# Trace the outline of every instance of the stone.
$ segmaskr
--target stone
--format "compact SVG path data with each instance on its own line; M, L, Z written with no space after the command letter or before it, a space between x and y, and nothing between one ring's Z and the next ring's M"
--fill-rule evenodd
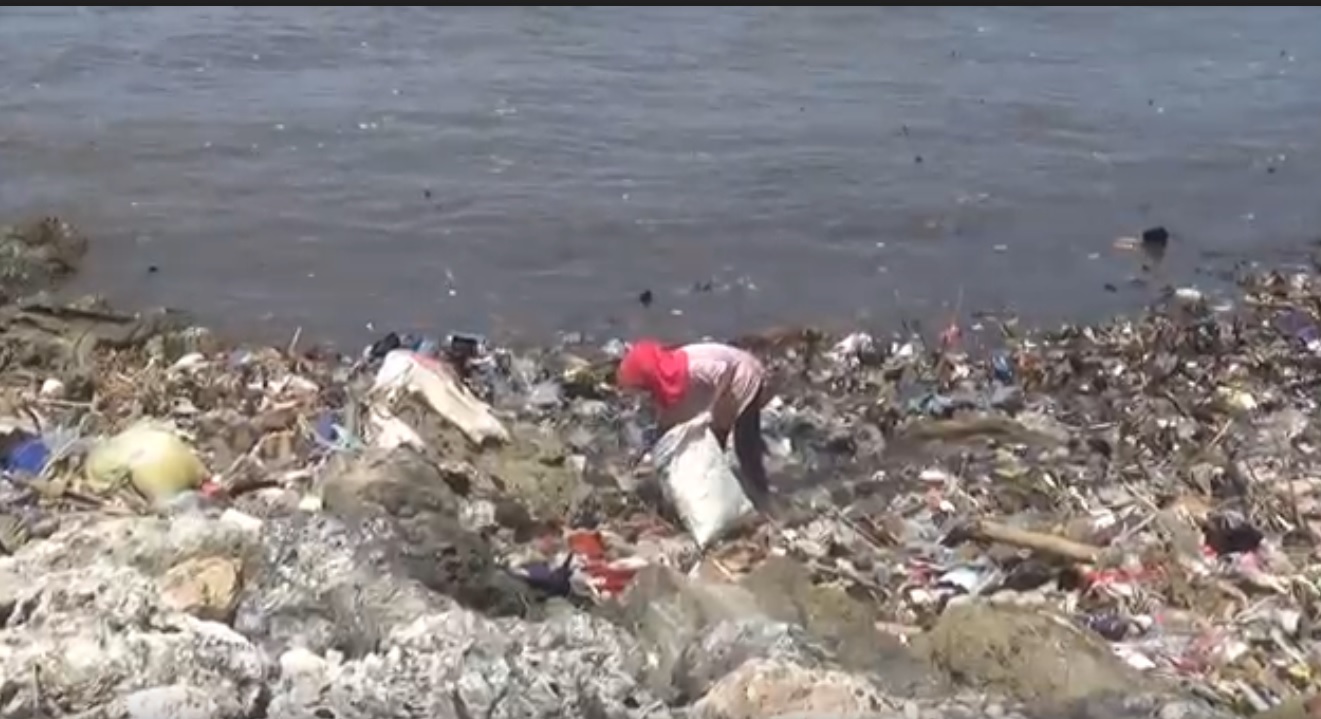
M271 717L333 716L337 719L376 719L387 716L524 718L529 717L599 717L603 719L666 719L672 715L637 679L643 654L629 635L605 621L580 613L568 613L537 624L508 619L493 621L455 606L448 610L424 615L392 630L372 655L335 666L327 663L325 673L318 678L303 676L304 686L324 686L320 692L286 693L283 680L267 711Z
M193 716L222 717L249 716L261 702L269 666L266 656L245 638L221 623L202 621L163 606L152 580L130 567L94 561L83 567L51 571L20 589L0 633L0 716L50 716L52 704L68 714L100 710L110 715L131 716L130 709L165 705L161 694L139 695L129 707L124 703L138 691L180 685L198 688L198 693L181 691L171 694L187 705L215 708L211 713Z
M720 624L773 624L758 610L755 598L743 588L733 585L690 581L675 571L664 566L652 565L640 570L621 601L619 621L636 635L652 654L648 669L650 686L674 702L695 698L703 695L714 678L689 666L695 657L714 656L696 649ZM732 669L747 658L747 654L740 650L725 671ZM767 627L769 634L777 635L787 631L787 627Z
M142 690L133 693L122 699L124 719L156 719L167 716L171 719L227 719L239 717L232 710L228 711L207 693L196 688L183 685L173 685Z
M280 678L276 691L284 696L284 703L302 706L314 706L330 683L331 667L330 663L320 656L304 648L296 647L283 653L279 658Z
M784 585L736 584L689 579L666 567L653 565L639 572L622 601L618 621L632 630L649 652L648 683L652 690L672 703L687 703L704 696L726 676L752 660L774 660L812 671L845 673L845 668L830 647L841 645L827 630L824 617L820 627L804 627L801 615L777 603L782 597L763 594L785 591ZM938 684L916 658L900 646L898 651L864 654L856 658L871 657L876 662L860 669L876 677L892 669L897 676L872 685L879 691L894 685L910 692ZM872 625L866 626L865 635L884 641ZM859 626L849 624L856 633Z
M874 672L884 677L885 684L890 690L903 695L939 694L947 691L945 684L926 664L898 639L874 629L879 617L875 606L849 596L839 588L814 583L807 566L784 557L771 557L740 582L754 595L760 610L775 620L803 627L808 635L821 644L844 669Z
M693 715L699 719L756 719L797 712L824 716L853 717L896 708L883 690L861 676L834 670L810 668L776 659L758 659L749 661L721 680L694 706Z
M76 272L80 266L88 248L87 238L77 229L56 217L41 217L17 225L0 227L0 296L7 300L24 293L46 288Z
M392 528L386 520L353 525L323 514L299 514L267 521L261 555L247 575L233 626L276 656L295 645L320 655L334 649L354 658L371 653L390 629L417 616L446 608L446 598L411 580L392 560Z
M914 645L936 668L973 686L1033 703L1060 704L1104 694L1138 693L1148 685L1143 678L1119 659L1100 638L1045 611L967 601L947 608L931 631L914 638Z
M241 582L241 567L236 560L220 557L207 557L184 561L167 572L160 581L161 598L166 607L188 613L200 619L229 623L237 606Z
M645 685L645 651L624 629L596 616L566 606L538 622L486 616L426 587L401 569L397 544L409 541L388 514L353 523L324 515L295 515L264 521L257 547L247 531L207 517L133 518L76 522L0 563L0 717L77 716L83 719L147 719L158 715L191 719L248 719L256 717L375 719L388 715L504 718L582 716L609 719L667 719L673 715ZM233 628L174 610L160 589L219 570L222 563L242 564L240 598Z
M211 556L236 558L246 562L256 557L259 536L237 526L196 514L188 514L168 518L142 517L92 520L87 518L66 520L59 531L45 541L32 543L9 561L0 562L0 608L13 603L21 594L42 583L47 574L97 564L107 564L127 566L151 577L157 577L186 560Z
M405 446L386 452L371 452L355 460L340 460L323 481L322 490L326 510L355 529L357 538L381 551L395 567L431 590L453 597L465 605L495 615L522 615L534 610L534 602L526 587L497 564L486 539L463 524L472 518L466 501L454 490L442 469L421 453ZM280 560L267 566L278 570Z
M341 518L357 518L376 515L382 512L395 516L414 516L425 513L448 517L458 517L463 501L445 480L440 468L419 452L407 447L401 447L388 451L372 451L358 458L336 457L322 480L321 492L325 508Z

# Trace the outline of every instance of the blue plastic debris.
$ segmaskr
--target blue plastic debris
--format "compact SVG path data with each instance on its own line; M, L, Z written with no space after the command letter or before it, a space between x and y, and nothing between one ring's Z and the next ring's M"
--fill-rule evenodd
M435 357L439 356L441 345L440 341L434 338L423 336L416 339L412 346L413 351L426 356Z
M327 411L321 414L316 424L315 431L318 438L329 444L333 444L337 442L340 436L338 418L335 413Z
M338 413L333 411L325 411L318 418L312 430L313 435L312 439L320 446L326 449L337 452L350 452L360 448L360 444L354 434L345 427Z
M929 392L921 396L910 399L907 405L908 414L919 414L940 417L947 416L959 407L959 402L954 398L933 392Z
M572 568L571 563L574 555L570 553L559 567L553 568L546 562L533 562L520 567L516 574L530 586L551 596L568 597L572 591Z
M1005 353L998 353L993 356L991 361L993 377L998 381L1005 384L1011 384L1014 380L1014 369L1010 359Z
M32 437L15 446L4 459L4 469L8 472L31 475L39 475L45 468L50 456L50 451L43 439L39 437Z

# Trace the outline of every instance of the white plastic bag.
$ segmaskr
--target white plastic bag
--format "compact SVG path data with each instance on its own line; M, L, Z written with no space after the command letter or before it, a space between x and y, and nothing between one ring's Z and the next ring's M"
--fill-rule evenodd
M658 440L652 452L654 464L660 472L663 489L698 546L703 549L730 530L754 509L709 427L710 414L704 413L692 420L674 427Z
M510 441L510 434L487 404L471 394L447 364L408 350L393 350L387 354L376 376L372 391L391 398L404 391L417 392L442 417L457 427L477 446L491 441L502 443Z

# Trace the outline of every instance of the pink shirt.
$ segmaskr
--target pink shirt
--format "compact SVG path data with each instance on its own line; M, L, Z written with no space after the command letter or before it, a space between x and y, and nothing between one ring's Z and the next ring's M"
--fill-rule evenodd
M727 345L715 343L695 343L679 348L688 357L689 385L680 403L661 414L662 425L671 426L686 421L709 409L713 411L713 426L727 430L732 427L736 419L756 398L763 385L765 371L761 362L748 352ZM728 394L721 399L716 395L723 382Z

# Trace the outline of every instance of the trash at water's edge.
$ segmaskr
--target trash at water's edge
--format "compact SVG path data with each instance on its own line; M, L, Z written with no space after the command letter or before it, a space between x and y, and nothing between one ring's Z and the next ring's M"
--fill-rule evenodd
M51 453L44 440L39 437L34 437L24 441L12 449L5 458L4 467L6 471L35 476L41 474L50 458Z
M531 586L551 596L568 597L572 592L572 584L571 580L573 572L572 563L576 555L570 552L559 565L553 567L547 562L534 562L521 566L516 574Z
M137 423L115 436L100 442L93 448L86 459L85 468L88 485L98 492L109 492L118 488L122 482L127 481L145 496L154 500L165 500L183 491L198 488L207 476L206 468L190 447L174 431L146 421Z
M422 397L438 415L458 428L470 441L479 446L492 441L504 443L510 440L509 432L486 404L474 396L462 384L453 370L442 361L421 355L410 350L393 350L387 354L375 378L371 394L392 399L403 391L415 392Z

